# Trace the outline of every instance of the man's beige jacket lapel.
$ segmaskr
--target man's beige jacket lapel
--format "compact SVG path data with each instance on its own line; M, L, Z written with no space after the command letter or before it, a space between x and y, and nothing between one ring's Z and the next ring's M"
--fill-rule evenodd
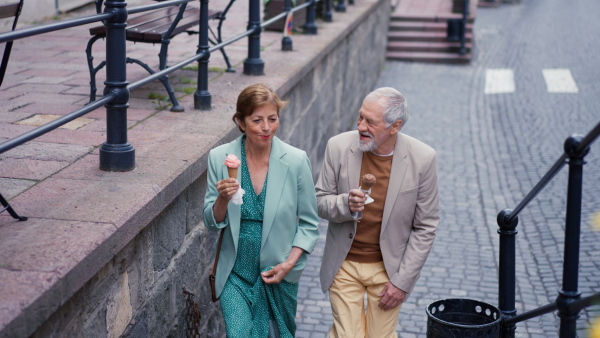
M404 139L397 134L397 138L392 161L392 167L390 173L390 177L389 184L386 196L386 201L384 207L384 211L382 221L381 233L383 233L387 225L393 210L393 207L399 194L404 178L407 166L406 159L407 154L406 147L404 143Z

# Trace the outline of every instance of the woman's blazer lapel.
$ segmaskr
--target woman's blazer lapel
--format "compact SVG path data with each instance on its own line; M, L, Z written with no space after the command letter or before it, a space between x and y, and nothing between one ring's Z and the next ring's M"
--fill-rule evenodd
M282 194L285 186L286 186L285 182L288 171L288 164L281 159L287 154L283 146L283 142L276 137L274 137L270 156L267 183L267 187L263 220L262 234L261 251L264 246L274 222L274 220L281 198L285 198Z
M240 233L240 228L241 210L240 205L236 205L232 203L229 203L227 209L228 212L230 229L232 234L234 244L235 252L237 252L239 235ZM241 159L242 135L235 140L230 143L226 150L225 156L230 154L234 154ZM223 164L222 175L223 179L229 177L227 167ZM242 175L240 166L238 170L237 177L238 183L239 181L241 185L241 179ZM225 161L225 157L223 157L222 161Z

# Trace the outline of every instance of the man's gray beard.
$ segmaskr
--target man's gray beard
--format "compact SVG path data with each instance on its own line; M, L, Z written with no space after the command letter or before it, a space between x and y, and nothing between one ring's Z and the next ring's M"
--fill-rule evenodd
M364 152L374 151L377 148L373 139L374 138L370 138L368 142L364 142L361 140L359 140L359 150L363 151Z

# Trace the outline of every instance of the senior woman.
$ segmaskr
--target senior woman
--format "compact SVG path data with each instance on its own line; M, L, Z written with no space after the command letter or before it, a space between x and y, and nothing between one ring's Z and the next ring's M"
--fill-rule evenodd
M310 164L305 152L283 142L275 136L279 123L279 112L285 105L271 89L260 83L246 88L239 95L233 120L243 134L231 143L222 145L210 151L208 163L208 182L204 210L204 222L207 228L214 231L223 229L224 233L216 274L216 293L220 300L228 337L252 338L283 337L294 337L296 329L295 320L297 302L298 282L306 263L306 255L312 251L318 238L318 220L315 193ZM227 169L223 164L228 154L234 154L242 161L237 180L228 177ZM232 196L241 186L245 191L242 206L230 203Z

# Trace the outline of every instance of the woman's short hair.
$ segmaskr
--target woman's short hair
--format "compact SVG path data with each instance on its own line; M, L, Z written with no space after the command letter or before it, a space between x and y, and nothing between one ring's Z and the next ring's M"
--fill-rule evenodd
M244 121L245 117L250 116L259 107L270 103L276 106L278 116L281 109L282 109L287 105L287 101L281 100L275 92L264 84L255 84L246 88L239 94L236 106L236 111L232 118L242 133L244 131L238 123L238 121Z
M375 90L366 96L365 100L369 100L378 101L382 107L384 111L383 117L387 127L389 127L398 120L402 120L401 128L405 125L409 118L408 105L405 97L400 92L393 88L389 87L383 87Z

